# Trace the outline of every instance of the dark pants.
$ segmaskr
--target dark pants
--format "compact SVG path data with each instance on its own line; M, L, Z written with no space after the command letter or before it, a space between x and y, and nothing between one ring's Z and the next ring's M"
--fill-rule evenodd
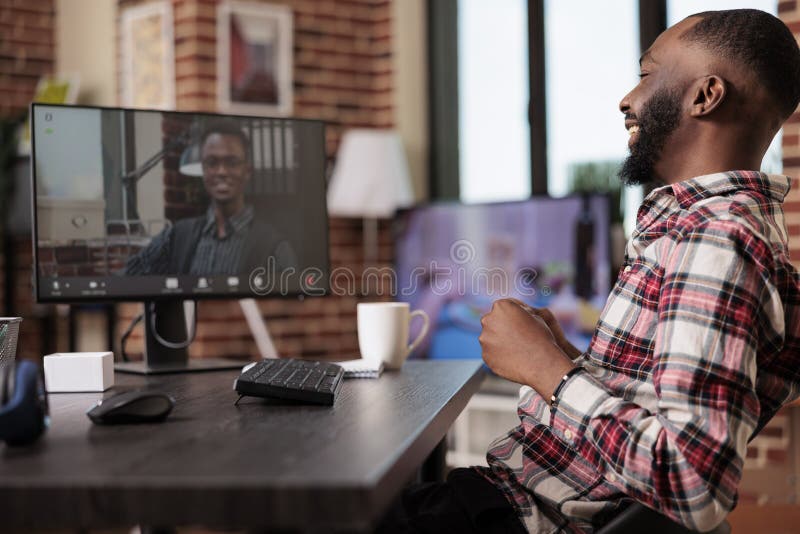
M376 530L377 534L412 533L429 533L436 534L453 533L522 534L526 532L514 509L501 492L492 484L472 469L461 468L451 471L445 483L424 483L414 485L406 489L387 514Z

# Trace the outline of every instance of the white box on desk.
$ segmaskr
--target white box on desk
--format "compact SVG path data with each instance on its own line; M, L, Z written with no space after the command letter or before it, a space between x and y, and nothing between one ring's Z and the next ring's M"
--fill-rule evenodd
M49 393L68 392L103 392L114 385L114 364L112 352L81 352L79 353L55 353L44 357L43 362L46 389Z

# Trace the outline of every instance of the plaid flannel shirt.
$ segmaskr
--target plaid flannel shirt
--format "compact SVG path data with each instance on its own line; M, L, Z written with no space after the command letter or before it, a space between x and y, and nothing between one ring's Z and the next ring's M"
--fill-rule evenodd
M639 209L637 225L627 245L625 264L607 301L587 352L576 361L581 368L562 384L552 407L530 387L521 388L518 411L521 424L493 443L487 455L489 468L477 468L502 490L531 532L590 532L632 498L693 529L706 530L718 525L735 505L747 443L783 404L797 397L800 380L800 297L798 274L789 261L782 203L790 187L789 178L747 170L703 176L652 190Z

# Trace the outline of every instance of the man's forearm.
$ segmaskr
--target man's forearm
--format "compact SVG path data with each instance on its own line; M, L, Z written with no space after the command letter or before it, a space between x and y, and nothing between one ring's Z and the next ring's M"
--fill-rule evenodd
M553 344L549 348L543 347L537 348L538 356L532 359L532 364L526 369L524 384L536 390L544 399L549 400L565 374L575 367L574 363L563 354L563 349Z

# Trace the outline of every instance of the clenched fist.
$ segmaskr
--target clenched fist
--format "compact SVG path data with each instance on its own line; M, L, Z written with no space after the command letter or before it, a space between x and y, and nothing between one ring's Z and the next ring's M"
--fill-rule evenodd
M568 341L556 318L550 310L546 308L534 308L521 301L514 299L509 299L518 304L524 309L530 313L543 319L546 325L550 330L557 344L572 361L583 354L582 352Z
M482 332L479 338L482 349L483 360L495 373L509 380L531 387L548 400L564 374L574 367L572 361L559 346L556 339L543 318L531 312L529 307L514 299L501 299L494 302L491 311L481 318Z

